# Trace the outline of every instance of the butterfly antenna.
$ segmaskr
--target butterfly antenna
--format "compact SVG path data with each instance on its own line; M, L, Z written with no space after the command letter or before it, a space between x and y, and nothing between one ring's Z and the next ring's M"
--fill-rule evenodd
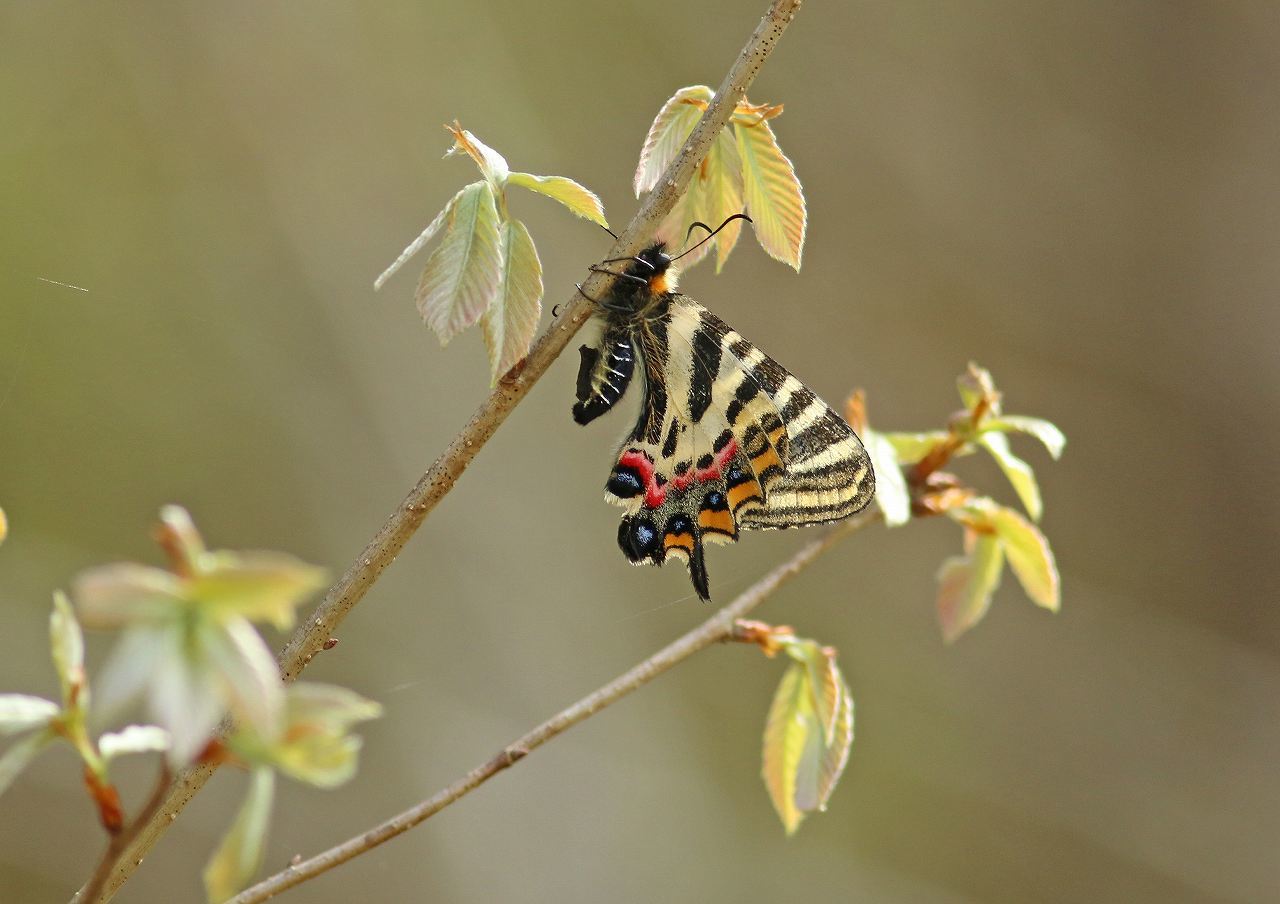
M753 222L750 217L743 213L738 213L727 218L715 230L711 230L707 225L696 221L690 226L686 236L686 243L694 228L699 226L708 231L708 235L698 243L684 251L679 255L672 259L672 261L678 260L695 250L699 247L707 242L732 221L740 219L749 222Z
M603 224L598 224L615 239L615 241L619 239L619 236L615 233L608 227Z

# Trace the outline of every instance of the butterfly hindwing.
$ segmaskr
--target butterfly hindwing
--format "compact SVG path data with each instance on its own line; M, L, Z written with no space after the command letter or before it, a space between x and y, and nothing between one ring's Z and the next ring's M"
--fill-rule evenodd
M627 508L619 529L619 544L631 562L662 564L670 555L687 561L698 596L709 599L704 543L734 543L742 529L789 527L840 520L867 505L875 488L870 461L860 441L844 421L793 376L698 303L684 296L664 292L640 319L609 318L599 351L584 349L575 418L581 408L595 418L620 397L632 372L623 365L639 363L646 391L637 424L622 446L606 487L608 499ZM621 335L630 337L626 352L617 353Z

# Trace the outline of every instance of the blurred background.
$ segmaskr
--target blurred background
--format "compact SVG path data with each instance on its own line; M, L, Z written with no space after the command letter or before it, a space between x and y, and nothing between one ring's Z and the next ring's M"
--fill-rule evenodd
M785 587L758 614L837 647L857 702L857 743L830 809L785 839L759 779L759 733L782 666L745 647L715 647L563 737L412 833L290 894L297 901L752 901L805 897L874 901L1255 901L1280 899L1280 610L1277 595L1277 240L1280 229L1280 10L1272 3L809 3L750 93L787 110L773 125L806 186L811 235L799 276L744 241L720 278L703 264L682 285L834 403L861 385L880 429L931 429L958 407L953 380L971 358L991 369L1011 411L1052 418L1070 437L1060 464L1028 439L1014 445L1038 469L1064 588L1060 615L1036 610L1008 576L986 620L951 648L942 644L933 609L937 565L961 546L955 525L936 521L858 535ZM675 3L184 3L7 3L0 12L0 501L12 526L0 553L0 689L50 695L57 690L45 643L50 593L86 565L121 559L160 561L147 533L161 503L186 504L213 545L287 550L341 573L487 393L486 355L475 330L441 349L410 300L422 258L375 296L370 282L475 171L466 158L441 160L454 116L524 171L571 176L599 192L616 227L636 210L629 183L649 121L677 87L718 82L766 7L764 0ZM287 784L274 811L268 868L335 843L427 795L705 617L682 569L628 568L614 542L618 514L600 490L628 412L580 429L569 418L577 356L568 353L520 406L307 674L382 700L356 780L330 793ZM86 878L103 845L70 752L58 749L0 799L0 900L63 901ZM199 871L241 801L245 776L224 769L171 830L118 900L135 903L199 900ZM509 199L538 242L551 306L610 245L602 231L543 198L513 190ZM761 534L711 554L712 585L722 603L795 550L805 534ZM1007 503L1015 499L995 467L974 457L957 470ZM131 764L121 779L132 803L150 781L150 765Z

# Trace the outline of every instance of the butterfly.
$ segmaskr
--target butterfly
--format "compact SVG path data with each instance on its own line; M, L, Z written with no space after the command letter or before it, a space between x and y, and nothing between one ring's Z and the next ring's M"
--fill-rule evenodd
M606 500L626 508L618 529L618 544L630 563L662 565L670 556L685 561L698 597L710 600L704 546L709 543L734 543L743 529L784 528L837 521L853 515L871 502L875 484L871 461L860 439L842 418L797 379L699 303L675 291L674 260L660 241L634 256L602 263L628 262L624 271L603 270L617 277L605 297L593 300L602 328L598 344L581 346L573 418L584 426L607 412L621 399L638 372L644 392L639 418L622 444L605 487ZM698 246L719 232L697 222L709 234Z

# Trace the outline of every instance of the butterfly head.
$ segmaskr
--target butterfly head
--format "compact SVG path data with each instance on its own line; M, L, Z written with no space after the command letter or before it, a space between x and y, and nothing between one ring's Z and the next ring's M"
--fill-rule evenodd
M634 263L627 270L628 275L644 279L651 293L662 294L674 291L676 287L677 273L671 266L674 258L666 252L666 243L660 242L643 249L634 259Z

